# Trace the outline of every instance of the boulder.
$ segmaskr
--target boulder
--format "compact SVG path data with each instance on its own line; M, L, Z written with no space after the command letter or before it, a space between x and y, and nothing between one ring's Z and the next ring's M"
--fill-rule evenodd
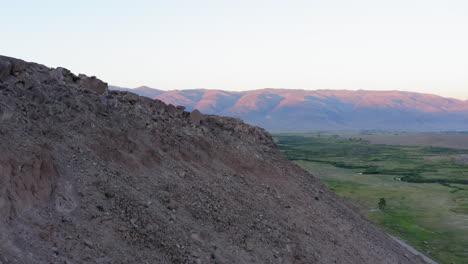
M10 58L10 61L12 65L12 67L11 71L14 76L18 75L22 72L25 71L28 66L28 63L22 60L18 59Z
M176 108L177 112L179 115L183 115L185 111L186 107L184 106L177 106Z
M199 125L201 121L202 120L204 119L204 115L197 109L196 109L192 111L189 116L191 121L196 125Z
M97 93L98 94L102 94L107 92L108 90L108 84L100 80L93 76L92 77L88 77L84 75L80 74L79 76L80 78L78 83L80 88L88 89L93 91Z
M4 81L10 76L12 69L12 63L4 57L0 57L0 81Z
M60 67L57 68L50 71L50 76L55 79L60 83L62 84L67 83L69 83L73 82L73 77L77 77L73 75L68 69Z

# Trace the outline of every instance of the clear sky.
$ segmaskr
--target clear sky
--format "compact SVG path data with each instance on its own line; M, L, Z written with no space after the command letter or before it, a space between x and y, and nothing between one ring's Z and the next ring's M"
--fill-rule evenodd
M183 89L200 88L238 90L267 88L404 90L431 93L468 100L468 0L267 0L163 0L144 1L96 0L64 1L52 0L0 0L0 54L42 63L53 67L62 66L76 73L95 75L111 84L127 87L144 85L161 89Z

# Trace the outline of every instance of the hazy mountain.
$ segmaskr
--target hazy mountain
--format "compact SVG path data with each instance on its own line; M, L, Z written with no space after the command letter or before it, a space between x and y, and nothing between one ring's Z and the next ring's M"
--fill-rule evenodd
M437 95L399 91L372 91L360 90L356 91L342 90L310 90L266 89L238 92L218 90L194 89L192 90L181 90L165 91L155 90L159 94L150 97L159 99L167 103L186 106L188 110L197 109L204 113L223 115L241 118L249 123L261 126L271 130L297 130L334 129L366 129L431 131L448 130L468 130L468 101L446 98Z
M142 86L134 88L127 88L116 86L109 86L110 91L111 90L124 91L129 91L137 94L141 96L145 96L150 98L154 98L161 94L165 92L165 91L152 88L146 86Z

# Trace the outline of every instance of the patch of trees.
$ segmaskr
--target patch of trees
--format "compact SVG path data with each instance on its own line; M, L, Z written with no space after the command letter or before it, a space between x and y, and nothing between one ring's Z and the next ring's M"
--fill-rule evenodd
M386 200L384 198L380 198L378 205L378 207L380 210L384 210L386 206Z

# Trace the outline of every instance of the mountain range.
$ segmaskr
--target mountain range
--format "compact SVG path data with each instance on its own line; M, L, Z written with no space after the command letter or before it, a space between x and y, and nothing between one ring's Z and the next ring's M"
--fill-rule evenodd
M263 127L271 131L341 130L373 130L426 131L468 131L468 101L442 97L437 95L402 91L336 90L308 90L274 89L270 88L248 91L234 91L199 89L165 91L143 86L132 89L113 86L108 86L112 90L130 91L140 95L161 100L165 103L184 106L189 110L197 109L204 113L235 117L240 118L248 123Z

